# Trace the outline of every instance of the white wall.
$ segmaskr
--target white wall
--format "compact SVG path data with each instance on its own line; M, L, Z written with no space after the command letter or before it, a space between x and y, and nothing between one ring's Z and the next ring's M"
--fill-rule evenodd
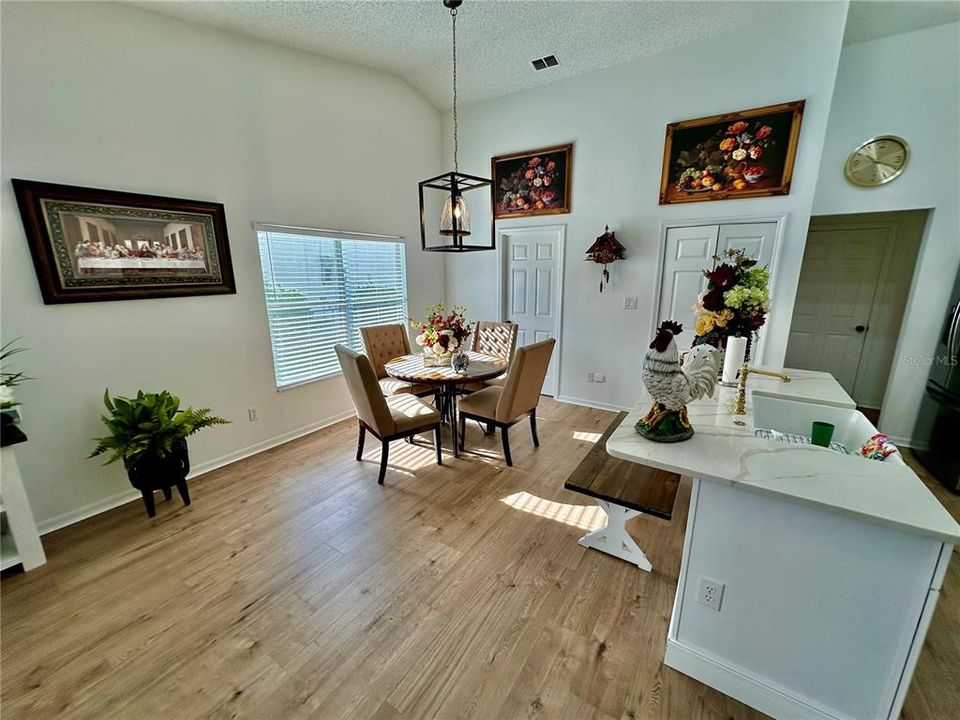
M934 351L960 261L960 80L960 24L954 23L845 47L842 53L814 206L816 215L932 208L914 276L914 292L908 303L880 420L881 430L898 439L911 438L929 370L915 360ZM911 162L901 177L879 188L861 188L846 182L841 168L847 156L860 142L880 134L898 134L910 142Z
M846 3L758 3L752 27L599 72L463 108L460 123L460 167L466 172L487 174L492 155L575 141L572 214L509 221L509 226L567 223L562 366L559 395L611 406L631 406L640 395L640 368L653 321L660 223L673 220L789 214L774 290L774 306L766 332L766 364L776 366L782 363L839 55L846 11ZM659 207L658 196L665 127L669 122L798 99L807 99L791 193L787 196ZM466 305L471 318L495 318L497 311L496 263L494 252L447 258L447 286L450 299ZM599 266L582 262L582 253L602 231L607 223L627 249L628 260L612 265L612 283L602 296L598 293ZM638 311L623 311L623 296L639 296ZM588 371L605 372L606 384L586 383Z
M408 282L411 309L428 305L443 295L443 261L420 252L416 182L440 169L440 115L407 85L386 75L189 24L119 4L2 3L2 323L4 340L20 336L30 352L19 356L20 367L37 380L21 386L28 443L17 450L37 521L48 526L96 509L131 490L121 467L86 459L99 426L103 388L126 395L139 389L170 389L190 404L210 406L236 424L205 431L190 441L195 467L348 412L353 407L339 378L280 393L275 390L256 240L250 224L254 220L405 235L408 239ZM49 306L43 305L9 178L13 177L224 202L238 295ZM248 406L259 407L260 422L247 422Z

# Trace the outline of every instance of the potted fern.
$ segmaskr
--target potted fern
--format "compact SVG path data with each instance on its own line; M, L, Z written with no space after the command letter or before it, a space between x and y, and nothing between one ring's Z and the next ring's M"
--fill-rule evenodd
M89 457L110 453L106 465L122 459L132 486L141 491L148 516L155 516L153 492L162 489L167 500L171 498L171 487L176 486L185 506L191 503L185 479L190 467L186 438L207 426L226 424L230 421L213 415L209 408L180 408L180 399L165 390L159 393L138 392L135 398L111 397L107 389L104 394L104 402L109 414L101 417L110 434L95 439L98 444Z

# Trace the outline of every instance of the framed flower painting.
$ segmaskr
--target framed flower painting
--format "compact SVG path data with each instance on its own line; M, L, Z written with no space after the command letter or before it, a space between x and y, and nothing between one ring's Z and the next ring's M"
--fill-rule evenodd
M494 218L501 218L571 213L572 143L514 154L492 157L491 168Z
M667 204L789 194L791 180L805 101L801 100L743 111L672 123L667 126L666 133L659 203Z
M223 204L12 179L45 304L236 293Z

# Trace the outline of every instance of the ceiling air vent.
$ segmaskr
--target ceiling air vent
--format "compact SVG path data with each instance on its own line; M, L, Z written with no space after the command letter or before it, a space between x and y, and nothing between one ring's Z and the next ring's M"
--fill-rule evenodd
M559 65L559 62L555 55L549 55L544 57L530 61L536 71L542 70Z

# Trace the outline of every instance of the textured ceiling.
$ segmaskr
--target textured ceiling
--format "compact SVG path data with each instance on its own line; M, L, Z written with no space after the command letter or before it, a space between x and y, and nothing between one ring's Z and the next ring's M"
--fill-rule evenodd
M467 104L542 85L625 62L734 30L749 18L777 12L778 0L754 1L692 0L676 1L640 0L623 1L545 0L465 0L458 17L459 101ZM450 17L440 0L355 0L287 1L133 0L133 4L164 14L392 73L418 89L437 109L451 107ZM945 23L960 18L960 0L941 2L913 0L904 2L853 1L844 40L848 44ZM555 53L561 65L539 72L532 70L530 60Z
M467 104L564 79L691 43L735 28L739 22L764 8L753 2L661 2L646 0L627 2L581 2L465 0L458 17L459 103ZM135 2L139 6L168 15L390 72L408 81L439 109L451 106L451 21L440 0L397 0L393 2L335 1L311 2L211 2L194 0L189 2ZM554 53L561 65L536 73L529 61Z
M921 0L893 1L873 1L855 0L850 7L844 39L844 44L853 44L948 23L960 21L960 0L939 1Z

